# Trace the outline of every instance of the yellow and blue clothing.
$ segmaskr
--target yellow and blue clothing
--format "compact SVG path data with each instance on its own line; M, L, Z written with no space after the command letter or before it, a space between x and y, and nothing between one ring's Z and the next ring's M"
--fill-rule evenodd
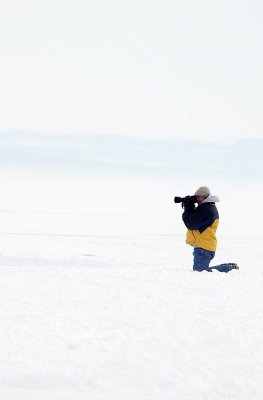
M217 245L216 231L219 223L219 214L214 201L220 201L216 196L211 196L195 208L194 206L189 208L186 207L182 217L187 228L186 243L194 247L193 253L194 257L193 270L201 272L205 270L209 272L216 270L220 272L229 272L234 268L232 263L226 263L211 267L209 265L211 260L214 258Z
M217 244L216 232L219 222L219 214L214 202L203 202L195 209L186 209L183 214L182 218L187 228L186 243L190 245L202 248L207 250L214 251L216 250Z

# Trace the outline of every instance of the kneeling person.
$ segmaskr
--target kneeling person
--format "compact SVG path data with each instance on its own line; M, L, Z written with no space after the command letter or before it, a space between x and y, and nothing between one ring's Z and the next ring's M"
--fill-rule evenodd
M200 186L195 193L197 206L196 208L192 196L184 201L183 204L184 211L182 216L185 226L188 228L186 238L186 243L194 247L193 256L194 254L193 270L198 272L206 270L210 272L217 269L220 272L228 272L234 269L239 269L236 263L226 263L211 267L209 265L211 260L214 258L217 245L216 231L219 223L219 214L215 203L220 201L218 197L211 194L209 188L205 186Z

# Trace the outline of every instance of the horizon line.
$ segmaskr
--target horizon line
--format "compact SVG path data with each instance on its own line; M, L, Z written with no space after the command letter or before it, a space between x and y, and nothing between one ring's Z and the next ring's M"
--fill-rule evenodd
M263 138L250 136L246 137L234 138L230 140L208 138L210 139L199 137L198 139L194 138L184 137L173 137L169 136L151 137L140 135L125 134L105 132L103 133L72 131L73 132L68 131L64 132L58 131L50 131L22 130L4 129L0 129L0 135L7 134L16 135L27 135L50 136L73 136L75 135L81 137L99 137L134 140L149 142L156 142L160 141L165 142L182 142L203 143L207 143L223 145L232 145L239 142L250 141L263 141Z

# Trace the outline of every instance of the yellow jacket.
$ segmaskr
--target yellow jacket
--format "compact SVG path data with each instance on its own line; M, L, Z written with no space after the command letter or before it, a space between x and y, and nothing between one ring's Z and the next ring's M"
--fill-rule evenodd
M188 229L187 231L186 238L186 243L190 245L202 248L208 250L212 251L216 251L217 246L217 242L216 231L219 223L219 219L216 219L213 223L212 225L207 228L202 232L198 230L192 230Z
M219 222L219 216L218 211L212 198L208 198L195 209L186 209L183 214L182 217L185 224L188 229L186 236L186 243L190 245L202 248L207 250L214 251L216 250L217 244L216 232ZM217 199L215 196L215 202Z

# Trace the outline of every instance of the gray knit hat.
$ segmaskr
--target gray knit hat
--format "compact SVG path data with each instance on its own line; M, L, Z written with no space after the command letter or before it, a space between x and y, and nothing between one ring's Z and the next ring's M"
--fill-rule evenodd
M198 196L208 197L210 194L210 189L206 186L202 186L200 187L196 190L195 195Z

